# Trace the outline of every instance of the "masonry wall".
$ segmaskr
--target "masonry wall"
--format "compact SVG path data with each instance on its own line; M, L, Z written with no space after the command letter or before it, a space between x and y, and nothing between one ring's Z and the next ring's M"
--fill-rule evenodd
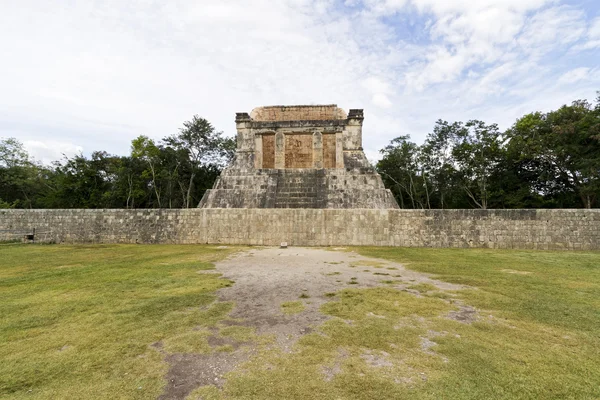
M329 105L274 106L258 107L252 110L251 115L252 119L256 121L287 121L310 120L319 120L346 119L347 115L342 109L333 104Z
M63 243L204 243L264 245L277 245L285 241L294 246L362 245L428 247L470 247L495 248L600 250L600 209L590 210L380 210L354 209L232 209L76 210L0 210L0 240L15 239L15 234L36 228L36 241Z

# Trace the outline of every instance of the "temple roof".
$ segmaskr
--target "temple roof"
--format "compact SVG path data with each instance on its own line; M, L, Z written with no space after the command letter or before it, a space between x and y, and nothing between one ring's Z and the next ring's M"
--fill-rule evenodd
M266 106L254 108L249 116L255 121L301 121L308 120L312 121L321 120L343 120L347 118L346 112L335 104L328 105L303 105L285 106L281 105L273 106Z

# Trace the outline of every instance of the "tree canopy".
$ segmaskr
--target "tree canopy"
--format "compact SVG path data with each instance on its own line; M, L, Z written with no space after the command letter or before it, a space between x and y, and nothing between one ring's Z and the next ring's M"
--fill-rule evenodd
M413 144L407 135L399 136L381 151L383 158L376 164L384 181L393 192L402 208L588 208L597 207L600 199L600 94L595 105L581 100L546 113L536 112L522 116L506 132L501 132L496 124L487 124L482 121L450 122L438 120L422 145Z
M57 161L48 166L35 162L27 153L20 142L14 138L0 139L0 208L178 208L195 207L207 189L211 187L223 167L233 156L235 147L233 139L224 137L222 132L216 131L209 122L195 115L192 120L185 122L179 133L169 136L158 142L142 134L132 141L130 154L126 156L112 155L103 151L95 151L88 157L80 154Z
M600 94L595 103L579 100L549 112L533 112L521 117L507 130L501 131L496 124L477 120L449 122L438 119L422 144L413 143L408 135L397 136L381 151L382 157L376 165L387 187L391 189L401 208L591 208L600 206ZM132 141L129 156L112 155L104 151L93 151L89 157L79 154L56 161L50 165L42 165L31 158L22 144L15 138L0 139L0 208L180 208L195 207L207 189L211 188L222 169L234 157L235 139L226 137L207 120L195 115L176 132L156 141L142 134Z

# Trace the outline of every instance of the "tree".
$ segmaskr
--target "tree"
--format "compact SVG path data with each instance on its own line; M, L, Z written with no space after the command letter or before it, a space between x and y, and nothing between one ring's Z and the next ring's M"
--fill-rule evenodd
M409 141L410 135L404 135L393 139L388 146L381 150L383 157L377 164L377 168L387 186L391 188L392 192L400 204L400 208L425 208L427 203L424 194L423 178L418 175L421 168L419 164L419 146L414 143Z
M428 177L428 182L432 189L432 193L436 207L442 208L455 207L461 203L457 201L460 196L457 189L458 188L456 163L454 159L453 152L458 137L460 136L458 132L464 129L461 122L455 122L451 124L446 121L437 120L432 133L429 133L424 143L421 147L421 160L424 170L423 174Z
M125 156L118 159L117 166L117 180L115 184L115 195L117 198L117 207L134 208L145 207L144 199L147 200L147 185L143 176L145 168L144 162L138 158Z
M131 154L133 158L139 159L148 165L148 170L144 171L143 174L150 175L152 187L157 200L158 208L161 208L161 198L160 189L157 183L157 171L160 161L160 150L156 145L154 141L146 136L141 135L132 141L131 150Z
M118 164L119 158L102 151L95 151L88 160L83 154L78 154L70 158L66 157L62 162L56 162L54 170L48 181L52 190L40 199L47 207L54 208L110 208L118 205L115 188L118 177Z
M518 120L507 132L509 140L509 150L522 165L523 169L533 175L530 180L531 189L547 197L551 198L561 206L574 206L573 198L579 198L580 204L587 208L593 207L600 194L600 100L594 108L588 101L579 100L557 110L546 113L537 112L526 115Z
M192 207L195 200L199 200L206 189L211 187L225 164L232 158L235 150L234 139L224 137L205 119L195 116L192 120L185 123L179 134L166 138L162 144L142 135L132 141L130 155L122 157L111 155L103 151L94 151L89 158L80 154L54 162L49 166L43 166L31 160L21 143L14 138L0 139L0 207L56 208L153 207Z
M179 133L162 139L167 145L172 147L187 154L188 160L191 170L187 186L185 202L185 207L189 208L191 204L194 179L200 171L203 166L213 165L219 167L221 167L232 158L233 140L222 136L222 132L216 130L207 120L196 115L194 115L191 121L187 121L183 123L183 128L180 129Z
M496 124L486 125L483 121L471 120L463 126L460 122L454 132L456 143L452 151L452 155L456 163L461 179L461 185L469 198L478 208L487 209L490 195L491 178L500 160L502 148L500 131Z
M14 138L0 139L0 192L2 199L2 207L9 207L13 208L18 207L32 208L36 206L39 197L48 190L44 177L47 175L47 170L33 161L25 150L21 142Z
M27 164L31 163L28 153L25 150L21 142L14 138L0 139L0 167L9 168L19 166L23 166Z

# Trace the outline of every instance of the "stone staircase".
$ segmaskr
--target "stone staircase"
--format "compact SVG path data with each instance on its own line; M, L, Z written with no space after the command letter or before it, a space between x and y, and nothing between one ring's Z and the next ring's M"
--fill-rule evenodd
M274 208L327 208L327 187L326 178L324 170L306 169L298 169L294 170L277 170L277 182L274 203Z
M211 190L207 190L199 205L202 208L285 208L328 209L367 208L384 209L399 208L391 192L384 187L381 178L373 168L335 169L270 169L246 170L235 168L226 168Z

